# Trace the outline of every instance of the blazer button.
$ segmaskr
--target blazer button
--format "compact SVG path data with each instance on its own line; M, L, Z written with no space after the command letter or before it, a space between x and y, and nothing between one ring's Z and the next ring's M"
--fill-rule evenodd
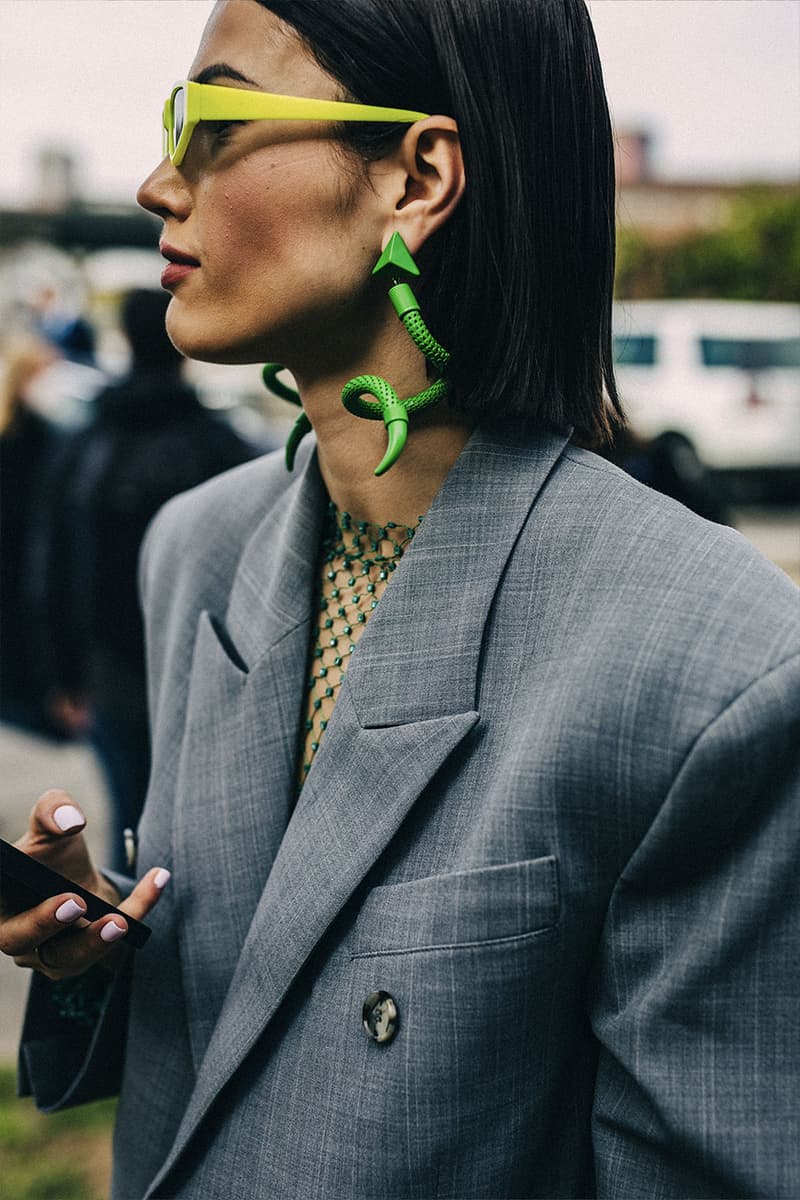
M376 991L367 996L363 1006L362 1015L364 1030L371 1039L379 1043L387 1043L393 1039L397 1031L398 1017L398 1012L396 1004L392 996L384 991Z

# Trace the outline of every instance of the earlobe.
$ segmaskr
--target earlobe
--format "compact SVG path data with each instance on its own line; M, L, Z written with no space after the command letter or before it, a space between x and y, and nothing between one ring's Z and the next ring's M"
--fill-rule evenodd
M401 232L412 253L416 253L432 233L449 219L463 196L466 185L462 151L456 122L451 117L433 116L418 122L407 131L399 150L400 161L405 171L405 191L396 206L392 228Z

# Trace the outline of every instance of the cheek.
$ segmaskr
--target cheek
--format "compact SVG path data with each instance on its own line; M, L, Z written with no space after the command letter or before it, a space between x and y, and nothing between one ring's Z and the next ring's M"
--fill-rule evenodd
M201 238L208 277L216 286L234 289L252 287L257 283L264 260L282 253L284 238L281 232L286 229L288 216L285 199L269 178L261 171L255 178L252 172L238 171L239 178L227 178L225 183L210 187L207 194L199 197L197 209L201 224Z
M333 255L341 229L341 218L338 214L335 190L324 167L320 170L319 157L308 152L304 159L300 154L289 163L277 160L265 167L257 164L257 156L243 160L235 174L231 171L208 198L206 207L213 223L203 234L204 248L209 232L213 240L207 251L215 273L227 278L228 284L248 294L279 289L291 292L297 288L299 278L313 277Z
M285 157L264 164L263 156L251 155L223 174L208 177L196 190L194 212L203 267L189 289L179 292L169 310L167 326L172 338L189 357L232 357L239 350L248 352L259 342L267 350L270 337L284 343L284 335L310 337L322 319L329 324L333 314L340 312L344 301L364 287L379 252L379 230L372 239L363 236L363 221L356 205L343 214L335 169L309 148L299 148L290 161Z
M247 160L221 175L210 175L195 188L193 212L198 250L202 265L197 275L178 288L167 312L167 333L187 357L225 360L240 345L258 335L270 313L287 304L278 284L292 278L292 247L289 232L297 222L292 195L279 185L279 173L247 170Z

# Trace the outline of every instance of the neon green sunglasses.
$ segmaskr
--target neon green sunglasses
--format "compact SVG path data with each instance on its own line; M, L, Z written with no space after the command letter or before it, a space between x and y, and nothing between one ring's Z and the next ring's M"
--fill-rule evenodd
M173 89L163 108L163 151L176 166L183 162L194 128L202 121L297 120L349 121L397 123L413 123L430 115L421 112L347 102L303 98L181 80Z

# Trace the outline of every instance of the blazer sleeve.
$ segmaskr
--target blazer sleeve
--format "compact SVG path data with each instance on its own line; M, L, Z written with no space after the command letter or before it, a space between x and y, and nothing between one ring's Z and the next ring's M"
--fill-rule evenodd
M131 958L130 950L112 977L100 965L75 978L54 982L37 973L33 973L24 1019L18 1058L17 1091L18 1096L32 1095L37 1106L42 1112L51 1112L116 1094L120 1086L126 1040ZM123 897L130 893L135 883L132 879L106 871Z
M25 1015L18 1062L18 1094L32 1095L39 1109L51 1111L114 1094L120 1086L126 1040L133 951L128 953L126 967L112 979L99 968L80 977L55 984L34 973ZM140 556L139 589L148 629L149 681L151 720L168 724L178 719L176 703L162 699L159 684L167 669L178 679L184 679L191 653L196 613L203 598L194 594L192 573L179 570L179 548L192 543L193 524L187 523L187 511L180 496L169 502L151 522ZM123 896L130 894L134 880L105 871ZM168 829L172 814L164 809L159 818Z
M800 657L793 657L761 677L724 709L696 740L657 815L619 879L607 915L593 993L592 1025L601 1046L593 1111L593 1143L598 1197L615 1198L795 1197L800 1194L800 1024L798 957L800 922Z

